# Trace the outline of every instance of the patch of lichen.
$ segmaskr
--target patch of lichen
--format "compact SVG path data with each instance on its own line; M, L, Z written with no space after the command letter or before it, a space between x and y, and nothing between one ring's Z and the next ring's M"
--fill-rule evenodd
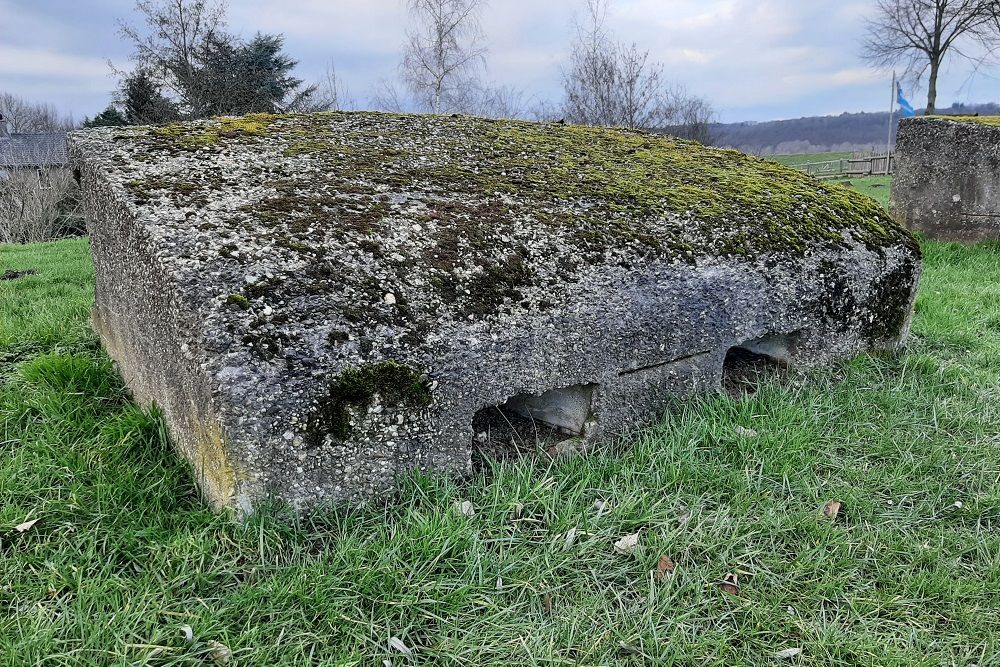
M196 122L177 122L153 128L149 133L163 147L195 150L216 144L223 140L236 139L242 137L265 137L272 123L282 116L265 113L256 113L240 117L217 117L208 121Z
M337 440L346 440L353 433L352 416L365 414L377 396L384 406L417 409L429 406L432 401L431 393L419 373L410 367L393 361L384 361L345 370L329 384L327 394L307 421L307 442L313 446L319 445L328 436Z

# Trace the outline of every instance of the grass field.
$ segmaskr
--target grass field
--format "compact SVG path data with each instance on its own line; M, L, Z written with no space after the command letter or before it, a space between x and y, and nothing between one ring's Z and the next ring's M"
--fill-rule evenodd
M889 208L889 203L891 191L891 176L873 176L867 177L838 180L832 180L832 182L852 188L869 196L879 201L885 208Z
M837 183L855 189L876 199L885 207L889 207L891 176L871 176L871 177L831 179L830 182ZM773 160L785 165L794 167L807 163L846 159L852 157L853 153L849 152L830 152L826 153L798 154L767 156L767 159Z
M568 665L947 665L996 664L1000 645L1000 247L929 244L912 340L904 354L890 357L865 356L802 381L768 385L742 402L720 395L678 406L660 425L618 447L560 464L527 461L499 464L469 481L410 480L389 507L292 519L279 508L266 509L244 524L210 512L199 502L186 467L169 449L160 420L135 408L86 324L93 280L84 239L0 249L0 271L32 269L38 273L0 285L0 665L213 665L232 655L231 665ZM631 555L616 554L614 541L638 531L639 545ZM452 510L456 500L471 500L477 513L470 518ZM835 520L820 515L832 499L844 504ZM719 585L736 574L739 587Z

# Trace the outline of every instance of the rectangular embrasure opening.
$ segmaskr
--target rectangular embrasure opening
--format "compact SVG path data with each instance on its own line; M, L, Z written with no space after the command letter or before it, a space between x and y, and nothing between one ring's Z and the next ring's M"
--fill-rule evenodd
M728 350L724 361L722 384L725 391L734 396L740 396L755 393L760 383L764 380L782 375L785 371L795 348L795 334L787 335L770 334L758 339L749 340Z
M596 384L581 384L550 390L538 395L530 394L518 394L498 405L484 407L473 418L473 428L477 443L481 449L508 451L512 448L523 451L552 445L568 438L585 436L593 427L593 406Z

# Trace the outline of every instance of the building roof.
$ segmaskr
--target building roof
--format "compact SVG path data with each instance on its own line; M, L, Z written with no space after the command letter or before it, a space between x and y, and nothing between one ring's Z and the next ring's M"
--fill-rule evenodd
M67 165L68 161L66 142L66 135L63 131L50 133L12 134L8 136L0 136L0 169L11 168L57 166Z

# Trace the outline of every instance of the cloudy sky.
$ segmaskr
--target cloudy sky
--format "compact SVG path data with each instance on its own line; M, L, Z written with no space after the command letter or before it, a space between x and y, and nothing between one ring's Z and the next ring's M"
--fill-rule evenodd
M669 77L713 102L722 121L763 120L855 111L883 111L887 107L891 74L871 69L857 58L857 38L874 0L617 0L609 22L619 39L636 42L665 64ZM0 0L0 90L51 103L79 118L102 110L116 82L109 62L127 68L128 49L117 33L116 19L136 21L132 0ZM260 31L285 34L287 51L301 62L297 73L306 80L317 79L332 60L354 96L362 106L380 80L394 77L407 22L403 0L229 0L229 29L245 36ZM519 87L529 98L558 99L561 68L566 61L572 18L583 0L492 0L482 18L489 46L487 78L498 84ZM970 79L968 64L957 62L943 76L938 103L1000 100L1000 79L982 73ZM916 107L922 105L921 90L910 92Z

